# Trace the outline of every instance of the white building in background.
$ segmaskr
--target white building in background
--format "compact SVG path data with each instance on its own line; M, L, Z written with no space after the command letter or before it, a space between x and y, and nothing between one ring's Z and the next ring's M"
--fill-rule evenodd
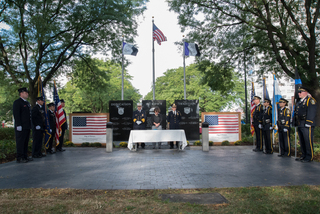
M263 77L265 77L266 81L266 85L270 99L273 103L273 89L274 79L273 74L269 73L270 74L264 75L265 76L259 78L256 74L248 75L248 83L253 82L254 84L255 91L255 95L260 96L263 100ZM295 87L295 80L290 77L286 76L286 77L277 78L278 83L282 98L283 98L289 101L288 106L290 109L292 106L292 97L294 97ZM251 97L251 89L252 91L251 84L250 85L247 89L248 93L248 98L250 101Z

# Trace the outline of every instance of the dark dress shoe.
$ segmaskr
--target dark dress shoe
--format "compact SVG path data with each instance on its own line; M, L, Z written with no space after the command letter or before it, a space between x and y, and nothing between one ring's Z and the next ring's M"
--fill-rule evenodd
M62 149L60 150L61 152L66 151L65 149Z
M46 154L41 153L43 154L39 155L39 156L46 157Z
M29 161L33 161L33 158L32 157L28 157L27 160Z
M278 157L283 157L285 155L278 155Z
M296 158L295 161L301 161L305 159L302 157L298 158Z
M312 162L312 160L308 160L304 159L300 161L304 163L308 162Z
M170 149L172 149L174 148L170 146Z
M36 155L31 156L34 158L42 158L42 156Z
M27 159L21 158L22 159L17 159L16 162L19 163L27 163L29 161Z

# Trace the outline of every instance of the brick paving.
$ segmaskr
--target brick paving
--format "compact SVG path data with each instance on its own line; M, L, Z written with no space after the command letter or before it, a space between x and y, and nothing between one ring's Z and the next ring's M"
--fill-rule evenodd
M139 149L136 153L125 149L116 149L111 153L106 153L104 148L73 148L66 148L66 152L61 152L26 163L11 162L0 165L0 189L15 188L65 188L88 189L169 189L207 188L265 186L283 186L307 184L312 185L320 185L320 162L304 163L298 162L291 158L279 158L277 154L267 155L260 153L252 152L252 146L218 146L210 147L210 152L202 152L201 147L192 147L182 151L166 149L154 150L149 145L146 150Z

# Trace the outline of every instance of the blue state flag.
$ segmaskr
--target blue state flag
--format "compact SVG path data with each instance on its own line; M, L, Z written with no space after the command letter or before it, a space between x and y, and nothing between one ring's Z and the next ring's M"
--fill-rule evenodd
M274 73L274 83L273 87L274 85L273 92L274 90L273 99L273 115L272 122L274 129L276 126L277 120L278 114L277 116L278 111L280 98L282 98L282 97L280 93L279 85L275 75ZM277 132L276 128L275 130L275 134Z
M185 50L185 56L199 56L201 55L197 44L195 43L190 43L184 42Z

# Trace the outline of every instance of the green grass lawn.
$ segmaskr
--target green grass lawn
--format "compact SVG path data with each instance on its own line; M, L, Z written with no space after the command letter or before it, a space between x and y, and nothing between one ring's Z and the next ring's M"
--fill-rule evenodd
M14 189L0 190L0 213L260 213L320 213L320 186L312 186L304 185L302 186L270 187L230 188L190 189L181 189L177 190L173 189L163 190L90 190L68 189ZM230 202L226 204L211 205L200 205L188 203L177 203L166 201L162 201L158 194L185 194L212 193L217 192L224 196Z

